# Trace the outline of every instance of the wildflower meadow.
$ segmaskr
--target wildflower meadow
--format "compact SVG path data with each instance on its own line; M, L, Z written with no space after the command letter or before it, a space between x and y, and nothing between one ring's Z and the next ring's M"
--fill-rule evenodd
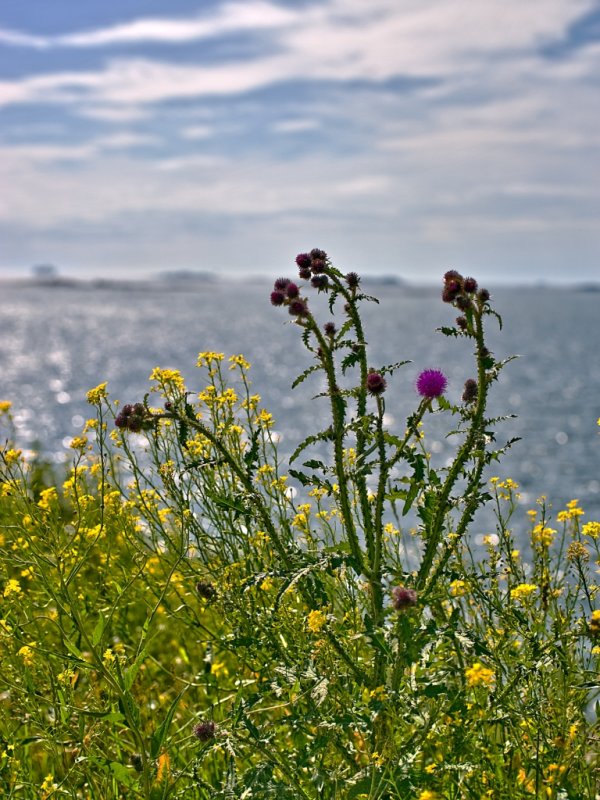
M473 353L472 370L452 393L440 365L422 364L416 383L403 377L406 361L385 365L371 363L360 307L377 300L363 293L360 276L337 269L323 250L298 255L294 278L279 278L264 303L275 329L286 320L296 327L306 349L306 367L294 383L313 382L316 427L284 462L278 452L273 418L252 380L252 368L243 355L201 351L195 385L186 385L180 371L155 367L144 397L115 399L104 382L89 391L90 418L73 442L70 469L59 479L51 480L18 449L8 399L0 403L0 796L8 798L318 800L597 800L600 796L599 664L600 658L600 522L588 518L576 498L560 509L542 495L529 509L519 502L519 486L502 472L502 454L512 443L509 418L489 416L488 400L511 357L499 359L487 347L486 328L503 325L487 289L451 270L443 278L439 334ZM428 425L435 414L454 446L452 461L438 465L428 448ZM387 426L384 401L390 391L403 393L410 411L401 425ZM496 516L482 547L476 547L477 514L484 507Z

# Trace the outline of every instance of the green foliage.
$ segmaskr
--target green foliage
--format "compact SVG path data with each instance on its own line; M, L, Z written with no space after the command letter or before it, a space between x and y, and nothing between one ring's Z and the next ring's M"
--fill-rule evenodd
M484 321L494 315L485 292L446 289L465 316L460 325L442 331L473 346L476 394L455 406L442 396L423 396L402 429L385 429L385 391L400 390L403 361L375 370L369 361L359 310L362 300L356 276L346 278L326 261L330 310L343 318L338 330L323 332L309 311L295 318L313 361L297 382L319 373L331 409L328 427L302 441L293 456L309 455L300 469L279 462L272 418L252 389L244 357L201 352L202 388L187 389L178 371L154 369L151 392L133 413L110 399L104 383L87 394L98 415L73 442L74 462L62 485L40 487L36 471L10 443L1 452L0 649L0 785L2 796L25 798L258 798L378 800L596 798L599 782L597 705L600 613L597 608L600 522L582 523L577 500L552 518L544 498L522 517L515 482L484 477L484 468L501 457L495 426L505 420L486 416L488 392L508 360L498 362L485 346ZM427 448L426 422L430 414L447 415L457 448L450 465L436 467ZM472 518L484 503L495 509L497 525L478 552ZM367 375L375 371L395 384L370 393ZM513 526L528 532L529 552L516 551ZM0 406L11 440L9 407Z

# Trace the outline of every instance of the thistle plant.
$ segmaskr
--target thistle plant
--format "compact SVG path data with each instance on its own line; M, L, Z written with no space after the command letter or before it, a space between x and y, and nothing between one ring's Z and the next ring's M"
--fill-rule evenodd
M456 388L436 365L422 365L415 383L404 378L407 360L384 366L372 363L361 316L361 304L377 301L364 293L358 274L339 271L321 249L297 256L298 277L277 279L269 300L298 330L311 361L293 384L317 380L320 424L284 463L279 456L273 418L250 382L251 367L243 356L203 351L198 358L202 386L189 389L178 370L154 368L148 395L121 406L102 383L87 394L98 415L73 442L74 464L63 485L32 490L28 466L12 443L2 450L1 516L5 540L0 563L3 696L9 713L1 720L0 784L8 797L258 798L381 800L453 798L596 798L598 779L596 687L600 629L595 568L599 559L600 522L580 522L583 511L575 500L555 516L544 498L521 519L516 483L485 474L512 442L498 443L496 429L504 418L489 418L488 395L509 359L498 360L488 349L485 324L500 321L487 290L453 270L443 278L442 299L457 318L439 331L473 352L473 369ZM426 429L431 414L445 421L456 450L451 461L438 467L427 449ZM391 392L403 394L413 410L399 429L386 426L385 403ZM476 511L485 503L498 520L480 552L475 549ZM512 525L527 529L530 553L518 551Z

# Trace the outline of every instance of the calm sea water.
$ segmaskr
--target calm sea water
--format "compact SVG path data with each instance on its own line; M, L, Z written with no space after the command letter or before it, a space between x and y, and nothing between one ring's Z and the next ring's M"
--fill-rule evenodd
M68 442L91 412L85 401L86 390L107 379L112 396L129 403L141 399L148 386L147 377L154 366L180 368L192 386L200 386L195 361L200 349L244 354L252 363L253 386L276 417L282 455L291 452L301 437L325 426L325 401L311 399L322 387L310 379L294 392L290 387L295 376L311 362L285 312L269 305L270 284L251 280L247 283L209 283L178 289L167 286L121 289L76 287L0 286L0 399L12 399L21 447L37 448L58 464L69 458ZM518 416L500 426L499 440L523 437L492 471L520 482L525 507L545 493L558 511L569 498L579 498L588 519L600 519L600 396L600 294L557 288L492 289L494 306L505 319L502 333L491 320L489 342L497 356L520 355L518 360L508 365L493 388L492 412ZM403 432L405 416L417 406L413 380L423 367L443 368L450 380L449 397L458 401L465 379L474 375L469 343L435 334L435 327L451 323L455 313L440 301L438 291L395 286L373 287L382 302L365 307L365 323L373 367L409 358L413 361L389 380L385 403L392 431ZM448 424L441 419L431 421L430 446L436 459L443 464L451 453L451 440L444 439Z

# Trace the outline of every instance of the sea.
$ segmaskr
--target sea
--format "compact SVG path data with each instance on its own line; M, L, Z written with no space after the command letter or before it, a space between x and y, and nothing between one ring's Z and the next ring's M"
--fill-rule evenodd
M263 278L231 280L174 280L165 279L140 283L28 282L0 284L0 400L12 400L18 445L31 456L35 452L58 467L71 459L70 443L92 411L84 398L88 389L108 380L110 395L123 403L140 401L149 387L148 378L154 366L180 369L190 388L200 390L205 383L195 365L199 350L245 355L251 363L252 387L275 417L279 451L284 463L305 435L327 427L327 400L316 397L324 388L319 377L311 376L294 390L291 385L297 375L313 363L314 356L303 348L299 329L283 309L270 306L271 283ZM490 286L492 302L502 319L502 330L494 317L488 320L488 346L499 359L515 356L492 386L490 415L509 418L496 424L497 444L519 439L488 471L488 476L510 477L520 485L522 525L538 497L545 495L554 515L570 500L577 498L588 520L600 520L600 303L600 293L589 287L526 286ZM448 399L459 403L465 379L476 376L470 341L446 337L436 329L452 324L456 311L441 301L440 289L389 281L365 281L364 291L379 297L379 303L365 302L363 311L370 366L374 368L404 360L411 361L389 377L385 397L387 425L392 433L403 434L406 418L418 405L414 379L423 368L439 368L449 377ZM458 438L450 433L457 420L450 415L434 414L425 419L426 442L434 463L443 466L451 460ZM322 298L308 297L312 310L324 322L332 319ZM479 537L493 524L484 516Z

